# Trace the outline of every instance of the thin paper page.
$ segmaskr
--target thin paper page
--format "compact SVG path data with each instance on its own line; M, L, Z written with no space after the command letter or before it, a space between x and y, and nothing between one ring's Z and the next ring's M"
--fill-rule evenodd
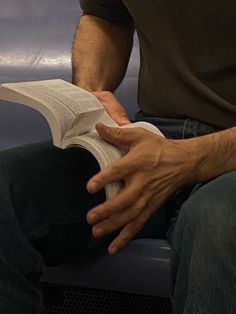
M61 122L61 128L62 134L65 134L66 130L70 129L74 122L80 114L88 112L104 111L105 110L99 102L96 97L80 88L64 81L60 80L51 80L47 81L41 81L29 82L15 83L3 84L2 86L18 93L26 96L29 98L33 99L42 104L55 114Z
M97 99L97 98L90 93L74 85L69 83L62 80L49 80L45 81L25 82L19 83L15 83L3 84L3 86L7 87L14 90L15 89L21 90L22 88L37 92L38 92L42 95L43 94L60 103L63 103L63 107L64 106L75 115L85 112L91 111L95 111L104 108Z
M123 157L124 153L125 152L123 152L114 146L108 143L101 139L101 137L96 133L91 133L87 135L86 136L85 138L89 140L91 144L95 146L97 149L97 150L101 151L105 159L106 157L107 162L106 166Z
M19 83L15 84L3 84L2 86L8 90L16 93L14 100L17 102L24 104L41 111L48 112L52 112L53 116L57 116L57 121L61 121L59 126L62 134L64 134L67 129L71 126L75 118L75 114L71 111L64 107L60 100L55 99L47 94L40 91L40 87L33 88L27 84L23 84ZM42 105L34 105L34 100L35 102ZM40 110L40 108L47 108L47 110ZM25 97L21 97L21 95L24 96Z
M50 93L51 95L53 90L55 96L56 98L59 94L61 98L61 99L76 115L82 113L82 112L95 111L101 109L103 109L103 107L95 96L85 90L67 82L62 80L51 80L47 81L42 81L40 82L43 87L48 87L46 88L50 89Z

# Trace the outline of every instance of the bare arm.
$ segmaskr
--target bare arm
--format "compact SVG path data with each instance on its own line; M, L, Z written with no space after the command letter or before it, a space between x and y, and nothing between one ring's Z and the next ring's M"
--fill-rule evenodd
M132 22L125 22L113 23L91 15L86 15L81 17L75 36L72 55L73 77L73 83L90 91L104 91L102 90L114 91L120 83L123 78L126 71L133 43L133 26Z
M195 168L193 172L195 182L199 182L208 180L223 174L230 171L236 170L236 127L232 127L223 131L214 133L208 135L195 138L188 140L190 146L195 153Z

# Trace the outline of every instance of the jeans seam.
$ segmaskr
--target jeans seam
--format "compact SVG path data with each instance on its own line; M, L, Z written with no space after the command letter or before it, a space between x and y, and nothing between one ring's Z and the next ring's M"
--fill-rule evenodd
M49 228L49 224L48 222L44 224L37 228L32 231L26 233L27 238L30 240L32 240L42 236L45 235L46 231L48 231L50 227Z
M185 137L185 130L189 119L186 119L184 122L184 123L182 131L182 139L186 138Z
M27 238L30 240L34 240L45 235L50 229L51 227L56 226L60 226L72 224L78 223L82 223L86 222L86 219L84 218L78 218L69 221L65 221L61 220L62 221L57 221L53 220L44 224L30 232L26 233Z

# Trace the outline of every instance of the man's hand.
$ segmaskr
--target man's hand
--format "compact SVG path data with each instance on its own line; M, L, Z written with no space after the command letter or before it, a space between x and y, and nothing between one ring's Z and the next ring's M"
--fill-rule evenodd
M97 206L89 211L87 215L87 222L93 226L92 230L94 237L99 238L116 231L120 231L119 235L115 238L109 246L108 250L110 254L115 254L133 238L144 225L157 208L159 208L170 195L182 186L192 180L193 170L195 170L195 156L197 155L195 151L190 152L187 140L169 140L147 131L141 128L129 129L112 128L106 127L102 124L97 124L97 131L104 140L113 144L119 147L125 148L129 151L122 159L114 163L90 179L87 184L87 188L90 193L95 193L103 188L109 183L117 181L122 181L124 185L123 189L113 198Z
M91 94L95 95L105 108L107 112L114 121L120 126L125 125L130 123L128 116L124 108L115 97L111 92L107 91L97 91L99 92L94 92Z

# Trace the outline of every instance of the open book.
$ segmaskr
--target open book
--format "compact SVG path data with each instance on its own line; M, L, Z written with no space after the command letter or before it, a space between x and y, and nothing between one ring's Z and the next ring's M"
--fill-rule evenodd
M53 80L28 82L12 83L4 84L0 85L0 98L7 101L14 102L29 106L40 112L46 119L50 127L54 145L61 148L65 148L76 145L86 149L94 155L102 169L123 156L125 152L110 144L102 140L95 129L95 123L101 122L108 126L119 127L115 121L111 119L102 105L94 95L76 86L62 80L57 79ZM156 127L149 123L145 122L135 122L124 127L142 127L150 131L163 136L161 132ZM120 182L108 184L105 189L107 199L113 197L122 187Z

